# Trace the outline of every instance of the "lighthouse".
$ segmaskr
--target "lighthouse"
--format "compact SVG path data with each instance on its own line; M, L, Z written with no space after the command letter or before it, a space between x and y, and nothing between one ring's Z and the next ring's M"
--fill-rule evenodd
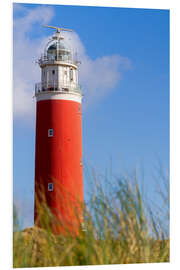
M73 30L50 26L46 26L56 30L52 37L46 45L43 53L37 61L41 69L41 82L35 84L36 110L36 129L35 152L35 194L34 221L35 225L43 227L40 216L42 216L41 204L45 202L53 217L50 223L52 231L57 234L62 233L67 229L76 233L79 229L83 219L82 207L83 199L83 168L82 145L82 123L81 119L82 115L81 110L82 93L78 81L78 64L77 55L69 45L63 36L63 31L71 31Z

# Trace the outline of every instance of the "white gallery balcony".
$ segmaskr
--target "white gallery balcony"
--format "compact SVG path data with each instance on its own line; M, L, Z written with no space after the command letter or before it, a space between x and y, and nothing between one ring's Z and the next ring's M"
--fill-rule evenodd
M60 86L56 83L54 82L43 84L40 82L35 84L35 95L38 95L45 92L50 92L67 93L77 93L82 95L82 90L80 85L78 83L76 86L68 84L63 84L65 85Z

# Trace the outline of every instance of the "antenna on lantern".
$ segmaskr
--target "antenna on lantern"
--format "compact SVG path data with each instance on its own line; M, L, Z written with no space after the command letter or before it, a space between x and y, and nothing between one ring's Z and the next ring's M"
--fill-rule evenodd
M72 31L74 30L65 28L52 26L47 25L43 25L43 27L49 28L56 29L56 33L53 35L53 39L58 40L62 39L64 38L60 35L62 31L74 32Z
M56 32L59 33L62 31L66 31L73 32L73 31L74 30L65 28L52 26L47 25L43 25L43 27L49 28L56 29Z

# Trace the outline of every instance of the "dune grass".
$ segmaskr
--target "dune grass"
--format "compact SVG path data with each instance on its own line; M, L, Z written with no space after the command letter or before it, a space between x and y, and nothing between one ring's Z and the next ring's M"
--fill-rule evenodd
M99 183L95 180L94 187L95 187L91 197L87 205L82 205L84 213L84 219L83 228L81 227L78 235L74 236L66 230L66 235L54 235L51 231L48 221L52 219L52 215L46 205L40 205L44 214L44 229L36 227L28 228L23 231L18 231L14 232L13 243L13 267L20 267L66 266L85 265L114 264L169 262L169 245L168 222L165 218L169 219L169 198L164 190L159 194L162 198L164 204L163 211L159 210L158 212L151 209L147 202L144 198L136 177L131 181L125 176L120 179L116 180L115 190L112 189L111 195L105 191ZM164 214L164 208L168 213ZM15 222L16 226L19 223Z

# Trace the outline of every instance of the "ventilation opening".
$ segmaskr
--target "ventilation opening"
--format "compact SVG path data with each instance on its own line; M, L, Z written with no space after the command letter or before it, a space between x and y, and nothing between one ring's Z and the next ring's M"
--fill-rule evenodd
M83 165L82 158L80 158L80 166L82 166Z
M61 89L65 92L69 92L69 89L67 88L63 88Z

